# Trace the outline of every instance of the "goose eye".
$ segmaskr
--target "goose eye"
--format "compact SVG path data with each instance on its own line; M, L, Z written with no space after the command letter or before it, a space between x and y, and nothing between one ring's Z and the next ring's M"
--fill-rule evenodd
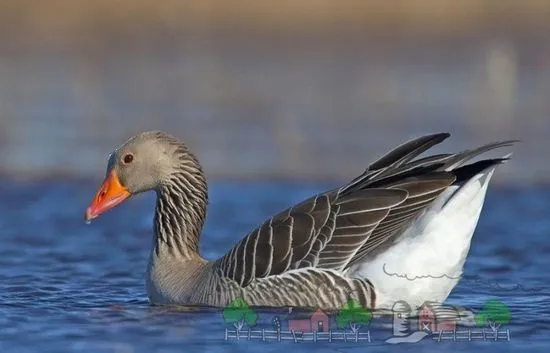
M123 159L123 162L126 164L128 164L132 162L134 157L133 156L132 154L126 154Z

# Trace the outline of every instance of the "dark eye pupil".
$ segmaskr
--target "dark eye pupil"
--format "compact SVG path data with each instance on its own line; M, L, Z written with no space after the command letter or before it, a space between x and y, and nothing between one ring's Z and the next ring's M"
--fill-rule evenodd
M127 154L126 156L125 154L124 161L126 163L131 163L133 160L133 155L129 154Z

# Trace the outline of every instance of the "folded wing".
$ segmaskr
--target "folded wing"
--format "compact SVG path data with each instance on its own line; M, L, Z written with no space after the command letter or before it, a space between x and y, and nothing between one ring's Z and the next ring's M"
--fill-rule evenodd
M467 165L463 164L475 156L492 149L510 145L515 141L498 142L455 154L438 154L415 160L417 156L449 137L446 132L421 137L400 145L370 165L365 172L341 188L314 196L272 217L247 235L215 264L222 275L235 281L244 287L255 279L278 275L290 270L310 267L341 270L360 260L385 244L391 243L412 220L450 185L467 179L491 165L502 162L507 158L489 159Z

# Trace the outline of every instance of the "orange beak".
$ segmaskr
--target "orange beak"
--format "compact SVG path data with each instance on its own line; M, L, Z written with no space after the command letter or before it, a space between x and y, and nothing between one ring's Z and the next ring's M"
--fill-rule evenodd
M126 199L131 195L126 188L122 186L118 177L113 170L107 177L99 189L90 205L86 210L85 217L86 223L116 206Z

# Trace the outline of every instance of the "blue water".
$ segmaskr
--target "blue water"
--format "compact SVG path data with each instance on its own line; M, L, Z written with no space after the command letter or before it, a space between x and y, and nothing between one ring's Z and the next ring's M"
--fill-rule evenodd
M83 213L97 186L97 182L68 180L35 182L2 180L0 186L0 352L220 352L224 351L277 352L283 349L293 351L347 352L408 350L438 352L444 349L463 351L482 350L492 352L525 350L547 352L550 323L550 286L548 282L550 263L550 189L491 187L465 268L466 277L451 294L447 303L477 310L490 298L497 298L509 308L512 322L502 327L510 331L510 341L461 341L440 343L425 339L413 344L390 345L384 342L391 334L391 329L373 321L371 331L372 343L311 343L243 341L224 341L225 325L221 312L157 307L149 305L144 288L144 275L151 239L151 226L154 195L140 195L88 225L83 222ZM335 185L296 183L248 183L214 182L211 187L211 205L201 249L206 258L216 258L249 230L270 214L311 194ZM258 322L270 322L270 313L258 313Z

